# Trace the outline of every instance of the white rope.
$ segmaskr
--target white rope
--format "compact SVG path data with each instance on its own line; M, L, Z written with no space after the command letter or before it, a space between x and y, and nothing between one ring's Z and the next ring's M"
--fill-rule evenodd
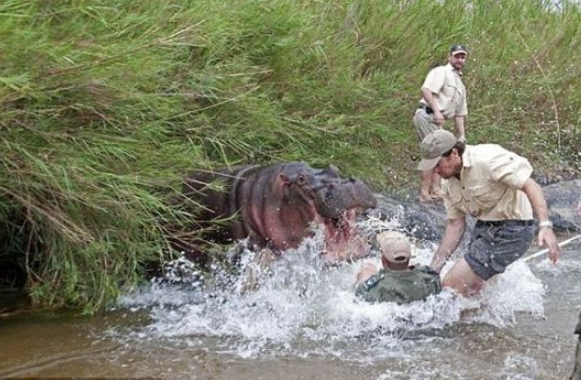
M547 248L545 248L527 257L523 258L523 261L527 261L547 253L550 250ZM562 248L563 247L576 240L581 239L581 235L577 235L577 236L571 238L563 241L558 244L558 246Z

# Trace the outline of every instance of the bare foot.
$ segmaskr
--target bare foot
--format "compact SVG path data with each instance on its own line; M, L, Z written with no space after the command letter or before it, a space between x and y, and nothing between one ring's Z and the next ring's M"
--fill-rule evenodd
M426 192L420 191L419 196L419 201L422 203L432 202L435 201L435 198L430 194Z
M437 187L438 188L434 187L435 188L432 188L430 192L430 196L435 199L442 199L444 195L444 194L441 188Z

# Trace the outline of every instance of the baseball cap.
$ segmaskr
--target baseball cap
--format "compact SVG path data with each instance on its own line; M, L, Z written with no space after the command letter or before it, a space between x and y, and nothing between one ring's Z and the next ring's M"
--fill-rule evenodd
M442 155L452 149L455 145L457 141L455 136L451 132L441 129L432 132L425 136L420 146L422 158L417 167L417 170L426 171L433 169L437 164Z
M377 235L377 240L382 251L382 254L385 259L391 262L397 263L401 263L409 260L411 256L411 245L408 238L402 233L395 231L386 231Z
M464 45L458 44L453 44L455 45L451 45L449 53L450 55L454 55L462 53L467 55L468 53L468 51Z

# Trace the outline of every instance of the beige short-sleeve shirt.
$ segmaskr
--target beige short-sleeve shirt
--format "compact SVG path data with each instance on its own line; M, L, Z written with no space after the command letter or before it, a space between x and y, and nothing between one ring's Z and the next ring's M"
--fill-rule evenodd
M457 71L448 63L447 65L434 68L428 74L422 87L430 90L434 95L436 103L439 108L446 119L450 119L456 116L466 116L468 113L465 87ZM421 102L426 103L422 98Z
M528 220L533 219L533 209L526 195L521 189L534 170L527 159L503 148L495 144L482 144L480 145L468 145L462 157L463 161L463 167L459 179L454 177L442 181L442 188L444 192L444 201L449 219L456 219L471 215L481 220L491 221L496 220Z

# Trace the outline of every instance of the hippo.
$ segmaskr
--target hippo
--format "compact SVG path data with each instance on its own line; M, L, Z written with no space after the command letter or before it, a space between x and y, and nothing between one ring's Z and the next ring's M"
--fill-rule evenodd
M188 175L184 181L183 197L202 208L196 215L195 227L209 230L204 239L218 243L227 243L247 238L249 246L258 249L268 248L277 254L289 248L297 248L305 238L313 236L312 223L323 226L325 239L324 260L330 262L337 262L366 256L369 252L369 243L357 232L355 224L357 216L365 210L376 207L377 201L369 187L360 180L340 178L338 169L333 166L323 169L315 169L302 162L289 162L266 166L253 165L207 172L197 171ZM186 253L194 251L199 252L190 242L173 237L172 242L173 247Z

